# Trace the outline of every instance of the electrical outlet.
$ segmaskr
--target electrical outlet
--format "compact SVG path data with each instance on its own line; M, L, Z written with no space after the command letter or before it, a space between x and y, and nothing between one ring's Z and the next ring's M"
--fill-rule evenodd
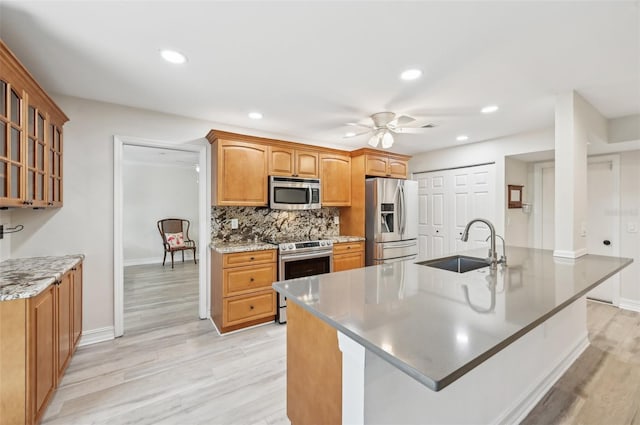
M338 216L334 216L333 219L334 224L339 225L340 223L340 217Z
M627 225L627 232L630 233L637 233L638 231L638 223L636 222L628 222Z
M238 229L238 219L234 219L236 218L232 219L231 220L231 229Z

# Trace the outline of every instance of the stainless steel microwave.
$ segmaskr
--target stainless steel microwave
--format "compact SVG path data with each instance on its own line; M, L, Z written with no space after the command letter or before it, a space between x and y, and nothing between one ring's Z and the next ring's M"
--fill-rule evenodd
M320 187L320 179L309 179L286 177L270 176L269 181L269 205L271 209L298 210L317 209L321 208Z

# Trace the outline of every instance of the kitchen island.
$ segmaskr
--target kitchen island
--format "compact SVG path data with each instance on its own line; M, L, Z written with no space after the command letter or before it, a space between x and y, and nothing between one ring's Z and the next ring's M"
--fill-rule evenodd
M394 263L275 283L273 287L291 300L288 336L288 415L294 425L299 425L314 417L337 423L516 423L527 413L588 345L586 325L586 293L629 264L633 260L591 255L572 260L553 257L552 251L507 247L509 266L492 272L488 267L460 274L408 262ZM464 253L476 257L484 257L486 249ZM296 383L301 378L314 380L314 385Z

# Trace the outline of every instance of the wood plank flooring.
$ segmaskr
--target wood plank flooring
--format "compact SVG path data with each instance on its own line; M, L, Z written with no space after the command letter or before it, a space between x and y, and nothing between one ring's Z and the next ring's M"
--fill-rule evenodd
M43 424L159 424L176 425L199 424L289 424L286 413L286 326L267 325L222 337L218 336L210 321L197 319L197 265L177 263L175 270L157 265L128 267L125 272L125 336L115 340L78 349L43 419ZM591 301L588 305L588 323L591 345L545 396L524 421L525 425L556 424L640 425L640 315Z
M623 310L598 302L588 302L587 313L590 345L569 369L536 406L522 423L523 425L546 424L640 425L640 314Z
M160 265L134 266L125 269L125 336L112 341L79 348L76 353L43 419L43 424L168 424L175 425L198 424L288 424L285 411L286 397L286 327L272 324L221 337L217 334L210 321L197 319L197 265L177 263L174 270Z

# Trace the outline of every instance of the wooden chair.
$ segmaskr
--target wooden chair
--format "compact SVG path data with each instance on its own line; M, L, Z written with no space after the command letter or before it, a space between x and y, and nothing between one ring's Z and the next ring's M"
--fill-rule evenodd
M184 250L193 250L193 255L194 263L197 264L196 257L196 246L194 241L190 239L189 235L190 221L185 219L173 218L168 218L157 221L157 226L163 241L164 253L163 262L163 266L165 265L166 255L170 252L172 264L172 270L174 267L174 254L177 250L182 252L182 260L184 264ZM178 236L182 234L182 239Z

